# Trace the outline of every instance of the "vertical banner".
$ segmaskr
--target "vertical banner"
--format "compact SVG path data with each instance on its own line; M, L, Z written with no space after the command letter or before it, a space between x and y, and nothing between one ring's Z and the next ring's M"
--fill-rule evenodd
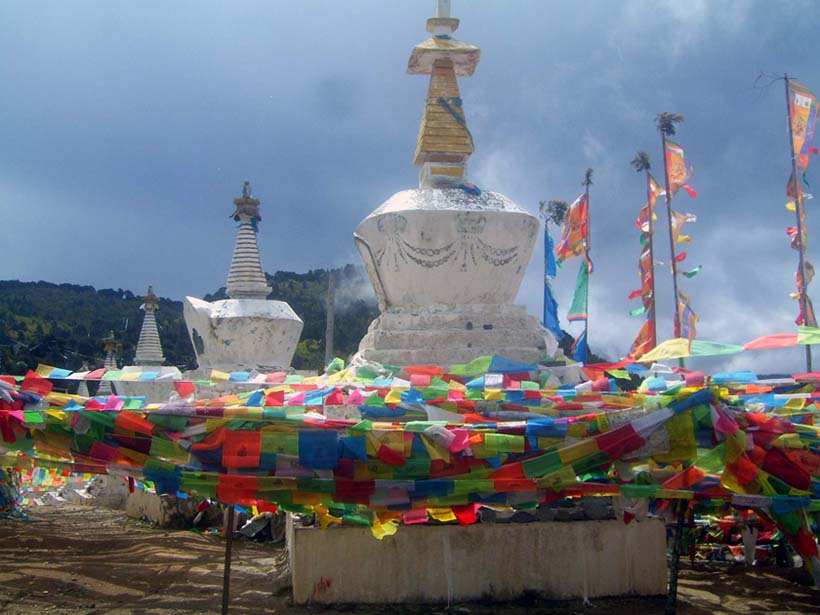
M560 326L558 315L558 306L551 289L550 279L555 277L557 273L557 269L554 254L554 245L548 230L548 224L545 219L544 238L545 272L544 279L543 314L543 325L555 336L557 341L561 340L564 334Z
M629 356L636 359L654 348L657 344L655 317L654 252L653 254L654 223L657 218L655 212L657 199L666 193L661 187L647 170L647 203L640 209L636 224L641 232L640 242L642 247L638 262L641 287L630 294L629 299L641 298L642 306L630 311L630 315L645 315L645 320L630 348Z
M555 254L558 265L585 252L587 244L588 206L586 194L581 194L569 207L565 219L561 238L555 249Z
M817 327L817 323L811 300L808 295L808 287L814 277L814 267L805 254L808 244L808 228L804 200L809 196L802 191L800 175L805 173L809 165L811 155L818 152L812 145L818 117L818 99L808 88L786 78L787 111L789 122L792 169L786 191L787 197L792 200L787 203L787 208L795 212L796 226L786 228L793 248L798 252L799 257L796 278L797 292L792 295L799 303L799 312L795 321L797 325ZM811 358L810 349L807 345L807 371L811 371Z
M668 139L664 139L665 153L665 160L667 165L669 181L670 198L676 194L681 187L693 198L697 197L697 192L689 185L692 175L692 169L686 165L684 150L680 145Z
M795 163L798 171L805 171L809 165L809 158L811 154L817 154L817 149L813 147L812 143L815 133L818 116L818 104L816 96L807 88L793 81L788 80L789 106L791 121L790 125Z
M588 317L587 313L587 309L589 273L589 268L586 262L582 262L579 268L573 299L567 318L571 322L582 321L586 321Z

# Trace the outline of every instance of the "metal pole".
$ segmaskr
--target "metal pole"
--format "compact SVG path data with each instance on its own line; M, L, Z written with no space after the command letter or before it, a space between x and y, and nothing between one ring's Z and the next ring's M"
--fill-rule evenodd
M589 188L590 182L588 174L585 180L585 198L587 209L587 231L585 237L585 254L587 267L589 268L589 254L591 250L591 209L589 199ZM589 294L590 290L589 277L589 272L588 270L587 281L587 286L585 298L585 329L584 333L585 343L584 364L586 365L590 363L589 337L588 333L589 329Z
M680 557L680 551L682 543L683 527L688 501L686 500L679 500L676 533L673 545L672 560L670 566L670 575L667 604L665 610L665 615L675 615L677 607L677 599L678 577Z
M802 286L799 288L801 309L803 316L803 325L807 326L808 311L807 288L807 282L805 274L805 262L803 240L802 218L803 206L802 191L799 184L792 126L791 102L789 91L789 85L790 81L787 74L784 74L788 124L789 140L795 196L795 211L797 223L797 245L799 257L799 272ZM806 344L805 348L806 360L806 372L812 372L812 361L811 346Z
M546 328L547 322L547 313L548 309L547 302L547 288L549 275L548 274L548 257L546 252L549 248L548 225L548 220L546 215L542 211L544 223L544 240L543 242L545 254L544 261L544 273L543 282L544 286L542 304L543 302L542 311L542 323Z
M652 348L657 347L657 332L656 311L655 307L656 303L654 269L654 251L653 247L654 239L654 218L655 203L653 203L653 193L651 189L651 176L648 168L646 169L647 189L647 194L649 210L649 254L650 258L649 271L651 278L651 286L652 300L651 309L652 331Z
M335 275L331 269L328 273L328 287L327 292L326 315L325 348L325 354L324 363L326 367L333 358L334 348L335 322Z
M223 579L222 610L222 615L228 615L228 608L230 597L230 578L231 562L232 546L234 530L234 516L235 512L233 503L228 508L227 518L225 525L225 532L226 542Z

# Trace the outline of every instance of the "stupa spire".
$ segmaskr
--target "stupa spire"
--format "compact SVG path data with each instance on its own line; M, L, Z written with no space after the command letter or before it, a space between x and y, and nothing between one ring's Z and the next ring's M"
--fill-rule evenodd
M236 241L231 264L227 280L227 294L232 299L266 299L271 290L266 281L259 254L257 239L258 224L261 220L259 213L260 201L252 197L252 191L249 181L244 181L242 195L233 201L236 208L232 216L239 224Z
M159 307L159 299L153 292L152 286L149 286L141 307L145 313L136 350L134 361L135 365L161 366L165 361L158 332L155 314Z
M119 343L112 330L106 338L103 338L104 348L106 353L106 357L104 361L104 367L110 370L115 370L119 369L116 360L116 353L119 347ZM97 395L108 395L115 394L114 389L111 382L107 380L102 380L97 391Z
M408 74L430 74L430 80L414 158L414 165L420 168L420 188L444 187L465 183L467 161L474 150L473 140L468 128L456 77L472 75L480 58L480 49L451 37L459 25L460 20L450 17L450 0L439 0L437 16L427 20L427 29L433 36L414 48L408 63Z

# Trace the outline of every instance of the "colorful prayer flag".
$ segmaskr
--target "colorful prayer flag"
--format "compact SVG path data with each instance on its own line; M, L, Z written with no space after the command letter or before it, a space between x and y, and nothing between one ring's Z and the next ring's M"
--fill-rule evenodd
M559 264L586 251L588 243L587 231L588 227L588 203L585 194L581 194L569 207L566 214L561 238L555 249L555 256Z
M588 286L589 274L589 270L586 263L582 263L579 268L573 300L567 318L570 322L586 320L587 316Z
M573 360L585 363L586 361L587 353L586 330L584 330L573 343L570 350Z
M807 88L789 79L788 84L789 104L791 116L791 131L796 165L799 171L805 170L809 164L809 155L817 153L817 149L812 146L812 141L815 133L818 116L818 102L816 96Z
M675 336L678 338L686 338L691 342L696 336L696 323L700 320L692 309L688 295L679 289L678 292L678 303L677 307L679 317L675 324Z
M650 214L652 222L656 221L655 208L657 199L661 196L665 195L665 191L649 173L648 175L648 191L649 201L642 206L635 224L645 234L650 233Z
M674 244L691 242L691 237L681 234L682 229L684 224L690 222L694 222L698 219L694 214L688 213L681 213L676 211L672 211L672 230L673 242Z
M666 163L668 171L669 188L673 197L681 187L693 198L697 196L697 192L688 185L692 176L692 171L691 166L687 168L683 148L679 145L668 139L664 139Z
M555 335L556 339L560 340L564 335L560 325L557 313L558 306L553 294L548 278L544 279L544 292L543 323L545 327Z
M554 245L545 223L544 235L545 245L544 244L545 267L544 292L543 301L543 324L559 341L563 336L563 332L560 325L557 313L558 306L556 300L553 295L549 280L557 275L557 270L554 252Z
M654 320L650 314L639 331L630 348L629 357L637 359L652 350L656 338Z

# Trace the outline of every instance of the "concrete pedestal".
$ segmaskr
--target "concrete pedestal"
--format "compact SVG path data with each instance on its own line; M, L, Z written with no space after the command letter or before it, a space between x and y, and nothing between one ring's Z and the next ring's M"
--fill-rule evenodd
M198 365L200 369L213 368L229 371L253 369L266 369L287 368L290 364L303 327L303 322L286 302L261 299L229 299L210 303L191 297L186 297L184 301L184 317L196 353Z
M433 603L483 599L512 600L531 590L549 598L564 599L625 595L658 595L666 593L667 573L664 526L659 520L650 520L626 525L620 521L590 521L517 524L480 524L468 526L402 526L396 534L380 541L375 539L368 528L343 527L326 530L288 526L288 536L294 602L298 604L315 603Z
M163 403L168 402L172 394L176 392L174 381L182 379L182 374L176 366L126 366L122 368L123 373L144 372L158 372L159 376L154 380L149 381L131 380L121 380L116 383L117 393L121 395L132 396L145 396L147 403Z
M373 321L359 347L358 358L379 363L405 366L430 364L443 365L468 362L477 356L491 354L526 363L534 363L557 354L557 344L553 336L543 328L535 317L528 314L524 306L497 304L478 304L440 305L389 308Z

